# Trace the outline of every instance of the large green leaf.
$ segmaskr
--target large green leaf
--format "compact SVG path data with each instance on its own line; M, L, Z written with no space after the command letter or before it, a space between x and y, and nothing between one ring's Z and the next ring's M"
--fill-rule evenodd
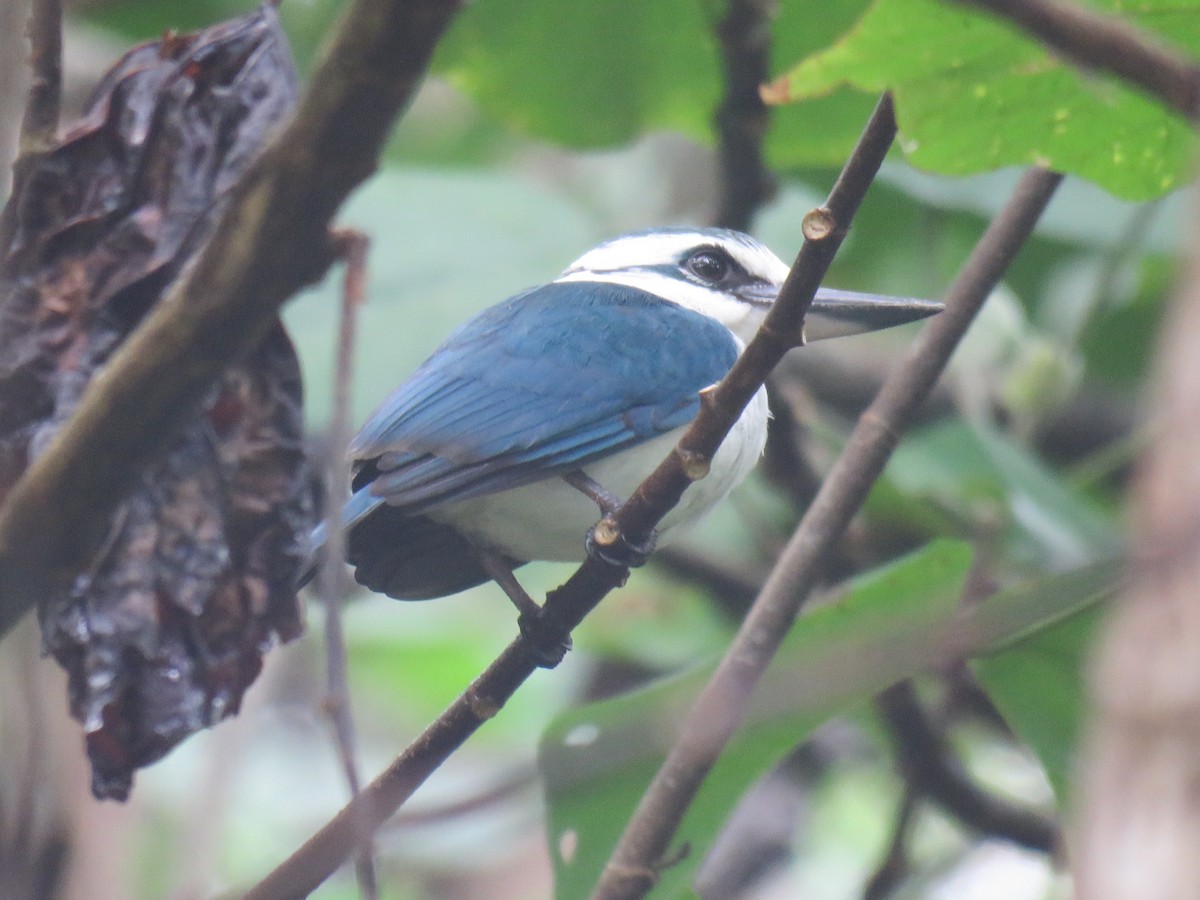
M818 724L891 683L919 673L943 660L993 652L998 696L1017 680L1001 667L1020 664L1015 654L1038 645L1037 629L1077 621L1073 618L1107 595L1116 579L1117 564L1108 561L1019 586L963 610L956 604L971 558L965 544L937 541L919 553L856 580L843 600L812 611L798 621L753 701L745 726L714 767L680 828L679 840L688 842L691 852L681 863L665 871L654 896L673 896L687 886L715 835L743 791ZM712 670L708 667L623 697L583 707L557 718L544 737L540 754L549 808L549 827L560 898L585 897L636 804L675 736L679 723ZM1030 737L1056 779L1059 768L1053 755L1063 738L1047 728ZM1022 733L1026 717L1020 708L1011 717ZM1039 697L1051 698L1059 688L1042 685Z
M932 534L962 533L964 529L1000 539L999 546L1007 558L1027 571L1066 570L1117 555L1121 546L1120 531L1112 516L1043 463L1026 448L985 427L954 420L923 428L910 435L894 454L868 501L867 510L882 520L926 526ZM921 504L934 508L922 511Z
M659 890L663 896L688 883L706 848L742 791L831 713L890 684L912 668L915 659L927 660L933 631L951 617L970 563L970 551L963 543L937 542L921 552L857 580L840 602L813 611L798 621L756 696L744 727L717 764L692 807L679 833L693 848L687 860L666 872ZM675 728L711 671L708 667L628 696L583 707L558 718L542 739L541 759L546 785L559 898L582 897L590 889L629 815L675 735Z
M1083 669L1101 611L1093 602L1111 595L1117 586L1118 567L1113 563L1105 563L1068 573L1037 580L1012 592L1009 612L1017 614L1020 608L1035 609L1062 605L1067 598L1073 598L1079 607L1052 626L1022 635L992 654L973 661L972 669L1009 724L1038 756L1061 802L1069 795L1072 764L1086 704ZM1005 625L996 623L1000 631Z
M675 128L702 135L720 92L713 36L701 5L689 0L660 0L635 5L621 0L592 0L586 3L563 3L550 0L481 0L466 9L438 49L437 70L477 100L488 111L521 131L571 146L604 146L626 141L651 125Z
M878 0L838 44L801 62L774 86L779 101L819 96L845 84L873 92L894 90L903 148L915 165L945 174L967 174L1014 164L1040 164L1091 179L1117 195L1135 200L1159 196L1180 187L1187 179L1196 144L1190 126L1159 104L1109 78L1077 70L1011 26L996 19L936 0ZM1108 0L1098 6L1125 11L1133 24L1155 30L1191 53L1200 53L1200 6L1193 0L1150 0L1130 10L1119 0Z
M712 139L712 121L723 94L722 64L715 29L727 6L721 1L661 0L639 4L610 0L566 4L553 0L479 0L462 13L439 49L434 69L477 101L484 111L517 131L572 147L610 147L652 130L675 129L705 141ZM767 146L772 163L783 166L840 164L860 132L873 101L850 90L803 106L779 111ZM863 10L867 0L798 0L783 5L771 24L774 57L789 61L825 46L845 30Z

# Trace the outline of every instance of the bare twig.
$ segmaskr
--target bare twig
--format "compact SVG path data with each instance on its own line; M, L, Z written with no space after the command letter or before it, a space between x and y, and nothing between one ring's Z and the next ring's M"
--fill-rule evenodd
M776 179L766 165L763 156L763 142L769 126L770 111L761 98L759 88L769 77L770 21L778 0L730 0L725 16L716 26L725 78L726 92L715 118L720 166L719 205L715 221L719 226L748 231L758 209L773 197L777 188Z
M989 227L948 292L946 311L927 326L911 349L905 364L884 385L876 400L863 416L714 674L684 721L682 732L642 798L602 875L592 900L642 897L652 886L680 821L715 761L742 721L750 696L820 574L822 562L860 506L917 407L927 395L974 316L1031 232L1062 177L1036 168L1023 176L1010 200Z
M1181 114L1194 124L1200 114L1200 68L1176 51L1168 48L1157 38L1133 27L1120 19L1056 0L957 0L962 4L976 6L1015 22L1053 48L1086 67L1109 72L1155 97Z
M322 276L334 259L327 226L348 194L373 171L392 123L410 99L425 72L434 45L462 4L462 0L356 0L347 10L328 52L317 66L295 118L241 180L212 240L186 275L121 348L87 390L75 414L12 490L0 512L0 636L49 590L69 584L107 528L109 516L142 469L163 451L216 377L261 340L283 302L298 289Z
M21 111L24 99L27 79L25 68L25 45L23 24L26 20L26 0L10 0L0 5L0 203L7 198L11 166L17 154L20 130Z
M31 47L31 81L22 125L21 154L40 152L52 144L56 136L60 112L62 83L62 0L33 0L30 11L29 32Z
M325 711L329 718L351 798L359 793L361 784L357 759L355 730L350 706L347 659L341 610L345 540L340 524L340 506L349 492L349 472L344 460L350 434L351 387L357 313L365 298L367 236L358 232L342 229L333 235L345 266L342 305L334 374L333 401L326 445L325 504L328 537L320 568L318 587L325 610L324 628L327 672ZM371 830L365 821L360 827L360 848L356 863L356 871L361 895L368 900L374 900L378 895Z
M912 789L932 800L968 827L985 835L998 837L1039 852L1050 854L1059 849L1061 837L1056 823L1047 816L1020 807L984 790L973 781L951 749L943 733L922 707L910 682L903 681L882 692L877 699L877 705L894 739L899 768Z
M865 885L863 892L863 900L884 900L892 895L907 876L909 871L908 842L917 806L917 793L910 785L906 789L896 816L892 838L884 855Z
M636 545L644 544L660 518L676 504L686 488L706 472L708 461L774 366L787 350L801 341L803 317L867 189L894 138L895 124L890 96L882 98L855 151L832 190L826 206L807 215L804 225L806 240L767 319L730 372L714 390L704 393L701 410L674 450L613 516L606 516L596 530L614 541L626 539ZM443 761L504 704L537 667L538 655L523 632L371 785L246 895L246 900L275 900L308 894L336 869L353 850L357 823L367 819L376 827L386 821ZM611 590L624 583L629 570L592 556L563 585L549 594L537 625L542 641L561 644L578 624Z
M30 42L30 79L21 126L19 144L20 153L13 168L13 190L14 196L25 179L26 163L30 163L52 144L56 135L61 103L62 63L62 0L31 0L27 31ZM5 253L12 239L12 219L0 219L0 253Z

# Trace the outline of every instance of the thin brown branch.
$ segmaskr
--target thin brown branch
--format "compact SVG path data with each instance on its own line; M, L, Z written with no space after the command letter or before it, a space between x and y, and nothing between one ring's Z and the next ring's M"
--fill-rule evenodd
M25 43L23 26L27 13L25 0L10 0L0 5L0 202L7 200L11 166L17 155L20 130L21 113L26 95Z
M1056 0L957 0L962 4L975 6L1012 21L1075 62L1091 69L1109 72L1156 98L1195 124L1200 111L1200 68L1156 37L1139 30L1120 19Z
M33 153L44 149L52 144L56 136L60 112L62 84L62 0L33 0L30 11L29 30L31 49L30 59L32 76L22 126L21 153Z
M331 45L315 71L295 117L235 188L233 200L204 252L89 387L76 413L13 489L0 512L0 635L6 632L48 589L68 585L90 556L96 541L107 532L109 516L143 469L163 451L216 377L261 340L282 303L301 287L321 277L334 259L327 226L349 193L373 172L393 122L412 96L426 70L434 45L462 4L462 0L358 0L348 8Z
M1029 849L1048 854L1054 853L1061 845L1061 836L1057 825L1052 819L1033 810L1026 809L989 793L974 782L950 747L944 733L931 719L917 697L911 682L905 680L882 692L875 702L894 740L898 765L910 787L936 803L967 827L982 834L1007 840Z
M643 797L611 857L592 896L594 900L642 897L653 885L679 823L715 761L741 723L751 694L821 573L823 563L882 470L907 423L928 394L975 315L1029 235L1062 177L1036 168L1023 176L1012 197L984 234L948 292L947 309L920 334L903 366L885 383L878 397L863 416L714 674L684 721L682 731Z
M320 830L244 895L244 900L271 900L307 896L335 871L354 852L362 822L368 822L373 830L378 829L453 752L488 719L497 712L537 667L523 636L512 642L486 670L382 773Z
M760 96L760 86L768 80L771 40L770 23L778 0L729 0L725 17L716 26L725 81L725 94L714 120L718 141L720 199L715 224L747 232L759 208L773 197L777 189L776 179L766 165L763 154L763 143L769 127L770 111Z
M910 787L906 789L897 813L892 836L885 854L868 880L863 891L863 900L884 900L894 894L909 873L908 843L917 808L917 793Z
M717 447L783 354L800 341L802 321L819 285L896 133L891 97L885 95L868 124L860 143L834 186L826 206L809 214L805 221L805 241L774 306L760 330L725 379L710 393L676 449L642 484L616 514L601 523L613 538L643 545L661 517L675 505L688 485L703 474ZM357 823L368 819L376 829L396 811L438 766L503 705L536 669L539 657L524 632L361 794L246 894L246 900L279 900L309 894L353 853ZM542 645L562 644L574 628L610 591L624 583L629 571L593 555L562 586L549 593L537 624L537 641Z
M324 630L326 654L327 683L324 707L331 724L340 760L351 798L359 793L361 784L356 748L357 742L350 704L347 657L341 610L345 542L340 523L340 507L351 486L345 457L350 435L351 389L357 315L365 299L367 236L347 229L333 234L345 267L341 314L334 371L333 400L326 444L325 505L328 537L320 568L318 586L325 612ZM359 828L360 849L356 861L356 872L361 896L367 900L378 898L372 832L364 821Z

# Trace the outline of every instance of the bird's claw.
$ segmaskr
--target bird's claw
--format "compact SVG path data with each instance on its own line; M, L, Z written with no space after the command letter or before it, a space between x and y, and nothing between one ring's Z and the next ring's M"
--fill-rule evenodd
M573 643L569 634L565 635L547 627L539 609L537 613L522 613L518 618L518 625L521 633L526 639L526 650L539 668L553 669L562 662L567 652L572 649Z
M643 566L656 547L657 539L657 531L652 529L642 541L632 541L623 532L611 530L605 519L599 524L589 529L585 541L586 552L591 557L596 558L612 566L629 569ZM598 528L604 534L598 535Z

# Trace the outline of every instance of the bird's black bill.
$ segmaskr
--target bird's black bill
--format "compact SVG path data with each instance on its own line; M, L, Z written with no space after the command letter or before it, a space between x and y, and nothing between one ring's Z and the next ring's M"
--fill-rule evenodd
M933 301L854 292L821 287L817 292L814 301L805 318L804 331L806 343L831 338L879 330L920 320L942 311L945 305Z

